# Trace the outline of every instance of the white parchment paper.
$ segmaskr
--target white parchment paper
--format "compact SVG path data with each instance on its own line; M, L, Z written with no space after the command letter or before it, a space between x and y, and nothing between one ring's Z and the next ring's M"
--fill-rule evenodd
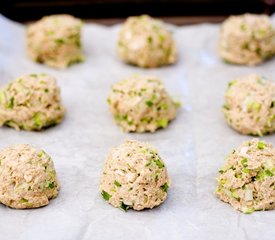
M17 143L29 143L42 148L53 158L61 185L60 195L46 207L32 210L14 210L0 205L0 240L49 240L146 239L154 240L163 239L262 239L275 239L275 211L257 212L250 215L244 215L234 210L227 204L220 201L213 195L216 185L215 178L218 168L223 165L225 156L235 147L248 138L235 132L226 125L221 112L224 92L228 81L238 76L253 72L265 75L275 80L275 58L257 67L236 66L224 64L218 57L216 51L219 29L219 25L205 24L183 27L172 27L179 51L179 60L176 65L157 69L145 70L126 65L116 58L115 47L119 26L110 27L88 24L84 25L83 38L86 60L83 64L75 65L68 69L59 71L31 62L25 55L25 31L24 26L10 21L0 15L0 86L23 74L44 72L56 77L61 88L63 101L67 109L66 119L61 124L42 132L20 132L7 128L0 128L0 148ZM167 201L159 207L141 212L129 211L125 213L107 204L101 197L98 191L99 179L105 158L110 148L121 143L126 139L135 139L149 142L157 147L167 166L172 183ZM176 120L171 123L167 129L151 134L125 134L115 125L109 112L106 100L111 85L132 73L154 74L162 79L171 95L180 98L183 103ZM275 145L275 135L264 138Z

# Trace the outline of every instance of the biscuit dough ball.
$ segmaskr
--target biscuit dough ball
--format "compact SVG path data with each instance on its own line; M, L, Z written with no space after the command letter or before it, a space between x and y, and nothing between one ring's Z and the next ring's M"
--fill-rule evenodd
M166 128L169 122L176 117L176 112L178 104L172 100L166 91L162 82L158 78L151 76L134 75L113 85L111 93L109 94L108 101L111 112L117 124L126 132L143 132L147 131L154 132L159 128Z
M266 59L272 57L275 53L275 31L270 21L268 16L264 15L248 14L237 16L232 16L227 19L222 25L220 34L219 49L219 53L222 58L227 61L233 63L237 64L252 65L258 64L262 62Z
M4 125L14 128L17 130L23 129L24 130L39 130L60 123L64 117L65 110L61 103L60 91L54 78L45 74L30 74L18 78L0 90L0 127Z
M82 24L81 20L69 15L53 15L44 17L40 20L35 23L30 25L27 29L27 51L29 56L33 61L46 64L46 65L57 68L65 68L76 62L81 62L83 59L81 47L81 28Z
M157 67L174 63L176 60L176 45L171 33L165 26L163 22L146 15L134 17L129 17L124 24L120 32L118 41L117 46L117 52L119 57L124 61L131 64L146 68L152 68Z
M166 200L169 185L169 181L166 168L156 149L146 143L129 140L119 146L111 150L106 160L101 178L100 186L100 190L103 198L115 207L120 208L126 211L127 209L131 208L135 210L142 210L146 208L152 208L157 206Z
M234 80L229 83L228 88L225 94L225 103L223 107L223 112L226 120L229 125L240 133L244 134L257 135L261 136L265 134L271 133L275 131L275 86L273 82L261 76L255 74L251 74Z
M55 198L57 195L60 187L56 177L56 173L53 162L50 156L42 150L38 150L31 146L26 144L17 145L11 146L0 151L0 202L3 204L12 208L22 209L29 208L37 208L43 206L48 205L50 199Z
M255 139L244 142L242 145L227 156L226 162L224 167L220 169L220 173L217 178L218 186L216 193L217 197L223 201L229 203L235 209L245 213L252 213L253 211L274 209L275 207L275 150L271 144Z

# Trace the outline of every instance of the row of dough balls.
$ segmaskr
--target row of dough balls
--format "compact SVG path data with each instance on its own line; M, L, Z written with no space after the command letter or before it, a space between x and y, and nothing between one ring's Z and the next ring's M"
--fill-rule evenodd
M170 121L176 118L177 108L181 105L177 102L173 101L167 92L161 80L153 76L134 75L113 85L107 100L110 110L117 125L125 132L154 132L158 129L167 127ZM62 104L59 89L54 78L45 74L30 74L18 78L8 84L0 90L0 127L4 125L17 129L38 131L61 122L65 113L65 108ZM246 76L241 77L229 82L225 95L225 102L222 109L227 123L234 129L243 134L259 136L275 132L275 86L274 82L256 74L251 74Z
M163 161L155 148L146 143L129 140L111 150L105 162L101 176L99 189L103 199L115 207L127 211L128 209L141 210L148 208L150 209L159 205L166 200L170 183L166 167ZM218 198L232 205L234 209L238 210L244 213L251 213L255 211L275 209L275 150L271 144L255 139L245 142L227 156L225 165L219 171L217 178L218 186L215 193ZM55 198L58 194L60 188L53 162L50 156L42 150L38 150L27 144L11 146L0 151L0 202L9 207L18 209L35 208L48 205L50 199Z
M166 168L156 149L146 143L129 140L119 146L111 150L105 163L100 183L100 191L103 198L111 204L124 210L131 208L137 210L141 210L145 208L152 208L159 205L166 199L168 190L170 183ZM55 198L58 194L60 187L52 159L44 150L37 149L27 144L21 144L8 147L0 151L0 203L10 207L20 209L31 208L35 208L48 205L50 199Z
M105 163L100 183L100 189L103 199L115 207L125 210L131 208L135 210L142 210L146 208L152 208L164 202L167 197L168 190L171 184L167 172L165 165L155 148L145 143L134 141L126 141L125 143L111 150ZM255 211L264 210L275 209L275 150L271 144L255 139L243 143L235 150L234 150L227 156L225 165L219 171L217 178L218 186L214 194L220 199L232 205L234 209L238 210L244 213L251 213Z
M65 68L74 63L83 61L84 57L82 52L81 35L81 28L82 24L81 20L69 15L54 15L44 17L35 23L30 25L27 30L27 51L30 58L34 61L56 68ZM123 25L120 31L117 43L117 54L124 62L146 68L152 68L175 63L177 59L177 51L175 41L171 33L163 22L145 15L134 17L129 17ZM267 59L272 57L275 53L275 31L267 15L246 14L242 15L229 17L222 25L220 33L219 52L221 58L231 63L253 65L258 64Z
M179 103L173 101L166 91L161 80L152 76L134 75L113 85L108 98L109 107L116 123L126 132L143 132L148 131L153 132L160 128L166 128L169 122L175 118ZM65 113L65 109L61 101L60 90L54 78L45 74L30 74L18 78L8 84L0 90L0 127L4 125L20 130L38 131L61 122Z
M42 63L55 68L65 68L74 63L83 61L84 57L82 51L81 31L82 21L72 16L63 14L65 15L57 15L47 16L38 21L27 28L27 49L29 57L34 61ZM132 64L142 67L156 67L174 63L176 60L176 49L175 42L170 32L161 21L152 18L146 15L136 17L132 17L128 18L121 30L119 35L119 39L117 45L117 53L120 58L126 62Z

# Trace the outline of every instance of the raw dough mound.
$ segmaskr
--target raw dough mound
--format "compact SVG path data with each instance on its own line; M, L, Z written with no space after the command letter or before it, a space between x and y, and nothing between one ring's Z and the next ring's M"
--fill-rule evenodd
M35 23L30 25L27 30L27 48L29 57L34 61L46 64L46 65L57 68L65 68L74 63L82 61L83 59L81 47L81 28L82 24L81 20L69 15L55 15L43 17L42 19Z
M54 167L51 157L42 150L37 150L31 146L26 144L16 145L7 148L0 151L0 202L10 207L20 209L31 208L35 208L48 205L50 199L55 198L57 195L60 187L56 177L56 173Z
M18 130L20 129L29 130L39 130L59 123L63 118L65 111L64 107L61 104L60 91L56 84L55 79L45 74L30 74L18 78L0 90L0 126L6 125L14 128Z
M231 16L222 24L220 36L219 49L220 56L225 60L232 63L239 64L253 65L258 64L262 62L266 59L272 57L275 53L275 31L267 15L245 14L238 16Z
M100 184L100 190L103 198L115 207L121 208L126 211L127 209L132 208L135 210L142 210L146 208L152 208L161 204L166 199L169 186L169 181L166 168L163 162L158 154L156 149L149 145L141 142L128 140L123 144L111 150L106 162L104 168Z
M176 45L171 33L169 31L165 26L162 21L154 19L146 15L135 17L129 17L124 24L120 32L117 47L117 52L120 58L126 62L132 64L136 65L140 67L150 68L157 67L174 63L176 60Z
M232 81L228 84L228 88L225 94L225 103L223 107L223 112L227 122L233 128L239 132L243 134L257 135L261 136L265 134L271 133L275 131L275 84L261 76L255 74L251 74Z
M254 138L253 140L244 142L240 147L227 156L226 165L219 171L220 173L217 178L218 183L218 187L215 194L223 201L232 205L234 209L239 210L245 213L250 213L259 210L275 209L275 150L271 144L260 141Z
M177 104L172 100L166 91L161 81L155 77L149 76L134 75L113 85L112 90L109 96L108 101L111 111L117 124L121 126L124 131L129 132L143 132L148 131L153 132L160 128L166 128L169 122L176 117Z

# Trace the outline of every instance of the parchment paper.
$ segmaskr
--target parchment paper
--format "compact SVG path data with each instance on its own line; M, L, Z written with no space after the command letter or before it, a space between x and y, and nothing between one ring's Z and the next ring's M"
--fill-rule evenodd
M275 211L257 212L250 215L241 214L216 198L213 194L216 186L215 177L219 168L223 165L225 156L235 147L248 138L237 133L226 125L221 112L224 92L228 81L238 76L254 72L265 75L275 80L275 58L257 67L250 67L227 65L218 58L216 48L218 39L219 25L205 24L183 27L172 27L179 50L179 62L175 65L158 69L146 70L126 65L117 59L115 52L115 45L119 26L108 27L91 24L84 25L83 38L86 60L83 64L75 65L66 70L56 70L32 62L25 56L25 26L9 21L0 15L0 86L23 74L44 72L55 76L62 91L63 102L67 109L66 117L62 124L42 132L20 132L7 128L0 128L0 148L17 143L29 143L42 148L53 158L62 188L58 197L45 207L32 210L14 210L0 205L0 240L47 240L148 239L152 240L165 239L262 239L275 239ZM172 183L167 201L159 207L141 212L130 211L126 213L114 208L102 199L98 190L99 179L105 158L110 148L121 143L126 139L135 139L149 142L157 147L167 166ZM171 95L180 98L183 104L176 119L165 129L152 134L125 134L115 125L109 112L106 100L111 85L132 73L154 74L162 79ZM269 142L275 144L275 136L264 137Z

